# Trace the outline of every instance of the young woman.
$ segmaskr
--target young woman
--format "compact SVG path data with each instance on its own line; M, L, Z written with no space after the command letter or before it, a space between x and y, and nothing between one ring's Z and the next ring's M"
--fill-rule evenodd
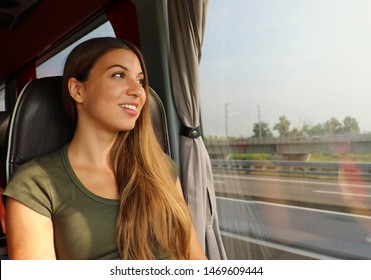
M7 197L6 213L9 259L201 259L205 257L196 235L187 206L183 198L176 168L170 158L164 154L156 139L151 123L148 96L148 79L142 56L137 48L128 42L114 38L95 38L82 43L71 52L65 64L62 86L63 101L68 117L77 126L71 142L60 150L24 165L18 169L4 193Z

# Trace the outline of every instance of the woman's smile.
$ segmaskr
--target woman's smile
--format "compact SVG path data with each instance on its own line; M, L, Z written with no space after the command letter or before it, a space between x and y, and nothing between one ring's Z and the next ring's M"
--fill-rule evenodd
M119 104L119 107L123 109L123 111L132 116L136 116L137 114L137 105L131 104Z

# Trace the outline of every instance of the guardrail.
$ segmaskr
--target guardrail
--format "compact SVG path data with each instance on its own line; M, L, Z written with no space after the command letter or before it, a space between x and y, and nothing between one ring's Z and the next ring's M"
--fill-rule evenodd
M287 176L313 177L322 178L337 178L340 174L350 179L371 179L371 163L332 162L315 162L293 161L283 161L277 160L273 161L255 160L219 160L213 159L211 162L213 171L226 172L235 172L249 174L274 175Z
M251 138L247 139L228 140L224 139L209 139L205 140L205 144L211 157L215 159L226 159L229 154L234 153L263 153L287 156L306 155L316 153L336 154L344 152L358 154L366 154L371 152L371 134L352 135L335 135L303 137L285 137L271 138L255 139ZM299 157L297 158L291 158L298 161L303 159Z

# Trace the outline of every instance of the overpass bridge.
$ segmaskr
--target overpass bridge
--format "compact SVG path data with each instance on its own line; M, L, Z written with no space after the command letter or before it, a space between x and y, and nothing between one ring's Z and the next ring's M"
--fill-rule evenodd
M352 134L348 135L331 135L319 136L297 137L260 138L262 139L253 138L241 140L205 140L205 144L212 159L226 159L230 154L239 153L261 153L272 154L278 159L305 160L309 155L314 153L319 154L340 154L345 153L362 154L371 153L371 134L363 134L355 135Z

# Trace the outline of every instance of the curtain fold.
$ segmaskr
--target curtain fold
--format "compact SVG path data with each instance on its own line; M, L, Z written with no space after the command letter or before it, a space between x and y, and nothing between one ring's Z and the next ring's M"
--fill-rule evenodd
M117 0L109 2L105 9L106 14L112 26L116 36L118 38L127 40L139 47L140 45L139 33L138 29L136 11L135 6L128 0Z
M178 0L176 1L168 1L168 8L170 43L170 65L172 86L176 108L183 126L182 131L190 132L181 136L180 143L181 178L182 183L192 215L194 224L201 243L209 259L227 259L220 234L218 218L216 211L216 201L210 160L203 140L199 133L200 119L200 103L199 64L201 57L201 50L206 19L208 0Z

